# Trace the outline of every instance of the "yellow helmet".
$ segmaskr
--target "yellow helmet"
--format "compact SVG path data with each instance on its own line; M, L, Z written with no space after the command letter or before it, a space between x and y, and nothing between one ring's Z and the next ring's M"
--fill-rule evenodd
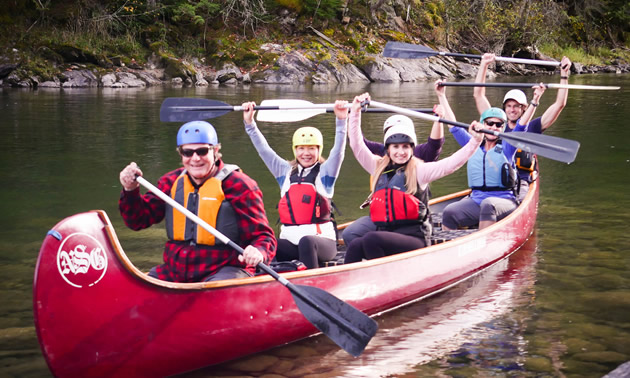
M321 157L323 148L323 137L321 133L318 129L313 127L308 126L306 127L302 127L296 130L293 136L292 144L294 156L296 151L296 147L302 145L315 145L319 147L318 158Z

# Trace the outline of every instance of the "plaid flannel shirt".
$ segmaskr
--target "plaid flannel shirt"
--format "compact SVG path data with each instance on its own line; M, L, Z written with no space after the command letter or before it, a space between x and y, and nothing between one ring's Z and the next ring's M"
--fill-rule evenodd
M240 171L235 171L222 181L222 186L226 201L230 202L237 216L239 229L239 240L232 240L243 248L249 245L256 247L263 253L265 263L269 263L274 258L277 243L273 230L268 223L263 204L262 193L255 181ZM222 267L228 265L244 268L253 274L256 267L246 265L238 260L238 252L224 245L217 240L218 246L192 245L188 242L170 240L166 242L163 257L165 263L157 266L158 278L168 281L181 282L198 282L215 273ZM127 192L123 189L119 202L119 209L126 226L137 231L163 221L167 204L151 192L141 195L139 189ZM166 174L159 179L157 187L169 196L174 182L184 169L180 168ZM221 161L219 169L224 165Z

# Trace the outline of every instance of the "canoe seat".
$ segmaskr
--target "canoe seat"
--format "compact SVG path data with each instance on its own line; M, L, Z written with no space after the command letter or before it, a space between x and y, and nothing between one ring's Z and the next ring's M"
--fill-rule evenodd
M338 251L337 255L331 260L323 263L323 267L327 267L339 265L343 265L345 256L345 247L343 251Z
M460 237L464 236L479 230L475 229L468 229L448 230L444 230L438 229L440 230L434 230L433 235L430 237L431 245L439 244Z

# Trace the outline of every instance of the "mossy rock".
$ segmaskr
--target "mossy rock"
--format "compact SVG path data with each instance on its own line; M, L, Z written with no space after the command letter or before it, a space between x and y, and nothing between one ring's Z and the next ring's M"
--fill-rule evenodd
M568 354L574 354L595 351L603 351L607 348L605 346L594 342L578 338L569 338L563 341L566 346Z
M262 71L256 71L250 73L250 80L251 78L252 82L259 81L264 81L266 78L266 74Z
M164 73L168 78L173 78L178 77L184 79L195 76L196 72L192 66L176 59L172 58L163 58L162 60L165 68Z
M385 30L380 33L380 34L384 39L393 41L397 41L401 42L408 41L408 37L405 33L393 30Z
M371 64L372 64L377 61L374 57L363 55L357 55L352 58L353 61L356 66L362 69L366 69L364 68Z
M279 57L279 55L275 53L267 52L266 52L262 54L261 59L261 63L264 65L270 65L275 63Z
M524 364L526 370L531 371L545 373L549 373L553 372L553 367L550 359L543 357L531 357L527 358Z
M236 52L233 58L233 62L238 66L246 69L250 69L254 67L258 64L259 60L259 54L249 51L240 50Z
M360 47L361 46L359 41L357 39L353 38L348 38L348 40L344 43L347 45L351 47L356 50L358 50Z
M62 57L64 62L69 63L85 63L98 64L98 57L93 53L72 45L68 44L62 44L51 47L55 52Z
M572 356L574 359L582 361L603 364L618 364L627 361L629 356L621 353L610 351L597 351L591 352L578 353Z
M64 58L59 54L50 48L46 46L42 46L38 48L37 47L36 53L44 59L54 63L62 63L64 62Z

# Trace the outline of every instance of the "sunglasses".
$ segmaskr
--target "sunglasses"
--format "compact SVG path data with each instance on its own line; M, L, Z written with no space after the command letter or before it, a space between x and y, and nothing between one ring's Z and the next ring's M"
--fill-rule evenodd
M208 147L200 147L202 148L192 149L186 149L180 148L179 153L183 156L188 158L192 157L195 153L200 157L206 156L208 153L210 148Z
M500 127L502 127L504 124L504 122L496 121L495 122L491 121L484 121L485 124L489 126Z

